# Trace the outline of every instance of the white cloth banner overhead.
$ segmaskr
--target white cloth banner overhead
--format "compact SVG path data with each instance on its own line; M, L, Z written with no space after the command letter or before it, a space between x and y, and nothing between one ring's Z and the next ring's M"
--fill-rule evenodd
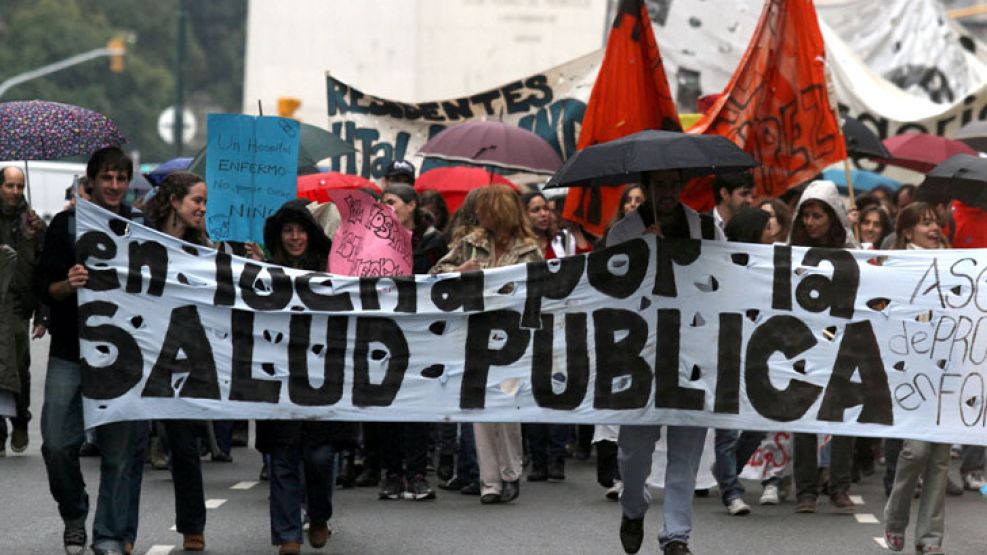
M460 98L414 103L396 101L370 95L326 73L329 131L356 146L356 153L333 159L331 170L377 178L383 177L389 163L396 159L412 159L427 140L447 127L476 119L491 119L517 125L542 137L565 159L574 152L586 105L603 58L602 49L540 73L524 77L497 88ZM420 165L419 170L424 171L437 164L430 160Z
M933 0L853 0L815 3L838 102L847 113L864 121L882 138L915 131L951 136L968 121L987 119L987 62L966 50L964 43L979 53L987 48L947 18L942 4ZM697 97L721 92L735 70L747 46L765 2L761 0L707 0L703 2L671 2L664 0L648 1L654 31L680 111L694 111Z
M292 419L677 424L730 428L915 438L966 444L987 444L984 408L987 317L981 251L851 251L641 238L582 256L468 273L402 278L353 278L268 265L185 244L81 201L77 214L79 259L90 269L89 284L78 293L86 426L131 419ZM887 254L886 266L871 265L866 260Z

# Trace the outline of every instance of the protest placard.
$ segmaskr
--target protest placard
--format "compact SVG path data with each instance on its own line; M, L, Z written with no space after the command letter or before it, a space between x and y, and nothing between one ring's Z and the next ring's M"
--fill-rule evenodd
M678 424L728 428L910 438L968 444L987 444L984 371L987 366L987 302L983 288L982 250L865 251L639 238L585 255L459 274L356 278L283 268L184 243L81 201L78 210L78 257L89 268L89 283L78 293L82 378L86 426L131 419L325 419L371 421L432 421ZM883 267L867 262L885 256Z
M206 171L205 177L209 192L206 221L209 234L214 240L224 240L263 243L263 221L287 201L296 197L297 166L299 143L299 125L297 121L278 117L229 114L209 114Z
M404 228L397 219L392 208L376 200L371 196L361 191L345 190L334 190L329 193L332 200L339 210L341 223L335 235L329 258L329 270L336 274L350 276L371 277L412 275L412 251L411 232Z

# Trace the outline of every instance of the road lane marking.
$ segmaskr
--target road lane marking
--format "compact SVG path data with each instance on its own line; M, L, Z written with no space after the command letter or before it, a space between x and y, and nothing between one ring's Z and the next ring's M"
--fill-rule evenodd
M873 540L880 546L885 549L889 548L888 547L885 538L881 537L874 537Z
M177 532L177 525L173 525L169 530L173 532Z
M176 546L170 545L153 545L146 553L146 555L168 555Z
M854 516L857 522L861 524L875 524L880 522L875 515L868 513L863 513L861 514L855 514Z
M230 487L231 490L249 490L255 486L260 482L254 481L243 481L237 483Z
M860 506L865 504L863 497L858 495L850 495L849 497L852 502L856 505Z
M223 505L226 501L226 499L208 499L204 502L207 509L215 509Z

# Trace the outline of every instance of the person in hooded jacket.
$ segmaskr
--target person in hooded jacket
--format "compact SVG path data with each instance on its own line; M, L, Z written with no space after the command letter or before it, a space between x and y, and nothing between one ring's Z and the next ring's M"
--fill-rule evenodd
M352 425L334 422L269 420L257 422L257 448L270 458L269 478L270 484L269 500L272 544L279 547L279 555L299 554L302 541L301 509L303 500L307 502L309 521L308 542L314 548L324 547L331 532L327 526L332 513L334 443L352 432ZM306 201L298 199L286 203L264 222L264 244L270 252L269 262L290 268L322 272L326 270L331 243L306 206ZM248 253L255 259L262 259L260 248L248 243ZM304 466L304 481L301 471Z
M834 182L816 179L807 186L796 208L789 243L794 246L834 248L861 248L854 236L847 214ZM818 461L818 442L816 434L796 433L794 441L794 473L797 496L796 513L812 513L816 511L816 501L820 488L820 475ZM853 450L853 437L833 435L830 445L831 453L830 459L828 492L834 508L840 512L854 512L854 505L848 494L851 478Z

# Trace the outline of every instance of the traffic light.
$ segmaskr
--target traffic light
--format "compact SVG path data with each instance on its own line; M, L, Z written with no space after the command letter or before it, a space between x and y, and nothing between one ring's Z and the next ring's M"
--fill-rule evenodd
M294 118L294 114L301 104L299 99L291 97L278 97L277 104L278 115L281 117L290 118Z
M116 73L122 73L124 70L124 57L126 53L124 38L120 37L111 39L106 46L111 51L110 56L110 71Z

